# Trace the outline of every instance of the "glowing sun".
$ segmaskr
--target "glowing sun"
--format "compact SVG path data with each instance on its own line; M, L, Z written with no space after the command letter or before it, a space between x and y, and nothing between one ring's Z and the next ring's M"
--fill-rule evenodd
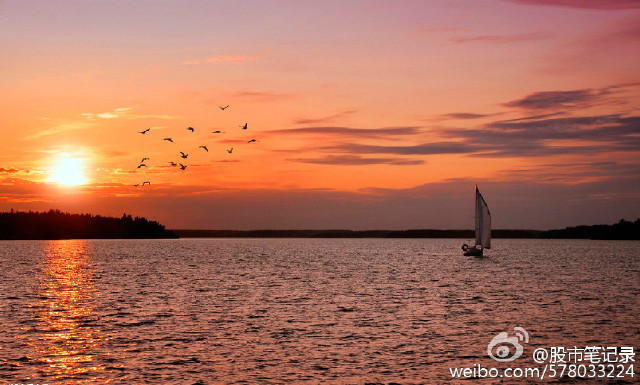
M60 158L53 169L53 176L48 180L64 185L72 186L85 184L87 181L83 173L83 163L81 159L71 158Z

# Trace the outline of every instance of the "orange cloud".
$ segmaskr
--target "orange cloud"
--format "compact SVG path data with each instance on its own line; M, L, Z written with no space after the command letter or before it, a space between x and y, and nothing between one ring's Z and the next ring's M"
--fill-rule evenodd
M8 174L20 172L20 170L15 168L6 168L0 167L0 173L3 174ZM30 170L25 171L28 173L29 171Z

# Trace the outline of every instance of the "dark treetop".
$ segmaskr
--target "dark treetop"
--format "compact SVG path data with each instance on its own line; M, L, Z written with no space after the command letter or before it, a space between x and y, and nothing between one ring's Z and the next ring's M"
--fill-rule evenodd
M71 214L52 209L47 212L0 212L0 239L40 239L44 240L63 239L101 239L124 238L178 238L175 234L156 221L150 221L145 218L134 217L125 214L120 218L97 216L87 214Z
M613 225L603 225L583 226L569 227L559 230L551 230L547 231L542 234L542 238L589 239L614 240L640 240L640 218L633 222L622 219Z

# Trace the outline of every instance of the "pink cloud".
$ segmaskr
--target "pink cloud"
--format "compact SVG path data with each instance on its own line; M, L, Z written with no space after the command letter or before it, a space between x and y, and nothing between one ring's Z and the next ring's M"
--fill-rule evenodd
M511 2L530 5L547 6L555 6L575 8L590 9L615 10L616 9L640 9L640 1L636 0L507 0Z
M206 59L209 63L213 64L224 63L238 64L246 62L255 60L264 56L255 56L251 57L247 56L235 56L225 55L221 56L211 57Z
M631 16L620 18L599 26L597 25L588 32L576 37L557 47L540 58L540 72L544 74L568 73L574 76L579 72L592 74L597 73L615 73L619 74L628 73L632 75L627 80L636 78L638 55L640 44L640 15L631 12ZM626 59L622 60L611 60L616 57Z
M454 37L450 39L450 41L459 44L474 42L503 43L507 42L517 42L537 40L543 39L549 36L539 33L523 33L525 34L503 35L483 35L463 37Z
M443 27L441 28L428 28L420 29L415 32L418 34L437 34L444 33L459 32L462 30L459 28L455 28Z

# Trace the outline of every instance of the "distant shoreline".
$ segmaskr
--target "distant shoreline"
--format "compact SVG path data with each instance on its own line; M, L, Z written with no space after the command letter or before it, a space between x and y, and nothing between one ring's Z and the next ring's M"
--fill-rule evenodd
M182 229L169 230L156 221L150 221L143 217L133 217L124 213L120 218L86 214L71 214L52 209L45 212L15 212L0 212L0 240L46 240L69 239L140 239L183 238L394 238L461 238L472 239L476 237L473 230L455 230L421 229L399 230L347 230L343 229L313 230L215 230ZM633 222L622 219L617 223L610 225L579 226L556 230L493 229L490 235L495 238L536 239L591 239L614 240L640 240L640 218Z
M475 235L474 230L447 230L425 229L401 230L208 230L175 229L170 230L181 238L460 238L473 239ZM559 230L540 230L496 229L491 231L492 238L532 239L592 239L615 240L640 240L640 219L632 222L622 220L614 225L604 225L569 227Z

